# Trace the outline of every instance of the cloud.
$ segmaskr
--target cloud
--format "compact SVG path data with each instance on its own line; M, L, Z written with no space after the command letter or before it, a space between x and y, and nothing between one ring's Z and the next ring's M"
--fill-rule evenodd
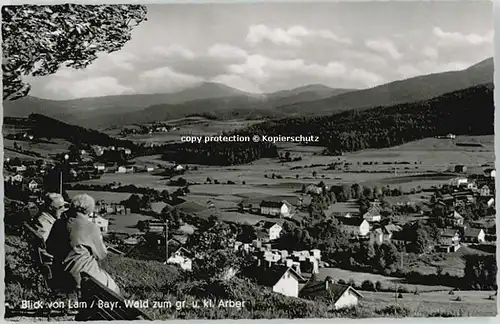
M491 44L493 41L493 31L490 31L483 35L475 34L476 33L463 34L459 32L453 32L445 31L439 27L434 27L432 31L433 35L438 38L438 44L442 46L451 45L449 46L464 45L476 45Z
M430 59L434 59L433 60L437 59L439 55L438 50L432 47L428 46L427 46L422 50L422 54Z
M369 40L365 41L365 46L375 51L380 53L384 53L389 55L394 59L398 60L399 59L403 56L399 51L393 42L389 40Z
M140 88L141 88L150 93L160 91L176 91L193 86L204 81L204 79L200 77L175 71L169 67L164 66L159 68L146 71L139 75Z
M115 95L119 95L134 92L131 88L121 85L116 78L109 76L96 77L73 81L69 80L65 77L63 77L64 73L63 73L58 77L54 78L45 85L44 91L60 99L71 99L87 97L94 97Z
M343 38L336 35L332 32L328 30L321 30L307 29L306 27L299 25L292 26L286 29L269 27L263 24L251 25L245 40L251 45L256 45L266 40L278 45L299 46L303 44L301 38L312 37L321 38L335 41L335 42L348 44L352 41L348 38Z
M151 52L155 55L160 57L171 58L194 59L196 56L194 52L187 48L177 44L171 44L173 45L163 46L156 46L152 48Z
M248 53L244 50L238 47L232 45L226 44L219 44L219 43L212 46L208 49L208 55L212 57L226 59L243 59L247 57Z
M308 62L302 59L291 59L285 60L272 58L257 54L248 56L245 62L241 64L230 64L227 68L228 72L226 74L233 76L232 81L242 83L242 79L251 84L267 91L275 91L287 86L290 88L300 85L311 83L321 83L335 87L349 87L372 86L382 83L385 80L379 75L361 68L351 68L343 62L337 61L331 61L325 64L321 64ZM235 76L240 76L238 80ZM275 86L279 84L281 88Z

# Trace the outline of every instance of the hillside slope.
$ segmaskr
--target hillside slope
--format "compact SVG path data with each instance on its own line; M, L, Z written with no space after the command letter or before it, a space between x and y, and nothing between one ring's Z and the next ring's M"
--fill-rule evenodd
M289 114L307 111L307 113L321 114L348 110L382 106L388 106L402 103L406 103L430 99L443 94L479 85L493 82L493 77L494 69L493 58L489 58L464 70L432 74L392 82L368 89L351 92L312 102L301 102L294 104L282 106L276 109Z
M352 151L369 148L376 148L389 147L424 138L452 133L459 135L483 135L494 134L494 114L493 83L488 83L462 90L451 92L428 100L363 110L352 110L328 116L301 118L288 118L256 124L241 132L245 134L294 135L315 135L319 137L319 142L310 144L325 146L332 151Z

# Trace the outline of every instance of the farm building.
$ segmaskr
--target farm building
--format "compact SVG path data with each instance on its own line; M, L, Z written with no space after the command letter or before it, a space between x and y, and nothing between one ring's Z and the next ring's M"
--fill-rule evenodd
M10 181L13 182L22 182L23 180L23 176L21 174L17 174L15 175L11 177L10 176Z
M299 293L299 284L305 282L305 279L298 273L290 267L280 265L276 265L272 267L260 267L253 271L256 277L258 285L264 286L272 289L272 291L278 293L291 297L298 297Z
M468 181L468 179L463 177L458 177L451 180L452 184L453 185L457 187L464 186L462 185L467 185Z
M460 235L459 230L446 228L441 231L441 235L440 242L441 245L451 246L454 245L458 245L460 241Z
M363 297L359 292L350 286L337 284L328 276L324 281L309 281L301 290L299 294L301 298L313 300L322 300L331 303L335 310L357 306L359 302L359 299Z
M449 133L451 134L447 134L446 137L448 139L455 139L456 137L456 135Z
M260 203L259 208L260 206L260 213L263 215L277 216L286 217L291 217L292 207L290 203L285 200L281 201L282 202L272 201L265 201L265 200Z
M457 173L463 173L467 172L467 167L464 165L457 165L454 167L454 171Z
M440 245L436 246L436 252L440 252L449 253L458 251L460 249L460 245Z
M340 218L340 216L338 219L342 226L342 230L345 232L354 236L365 236L369 233L370 227L368 221L362 218L356 217L344 217Z
M379 222L381 219L380 211L381 211L379 207L374 207L376 206L369 208L369 210L364 214L363 215L363 219L367 220L369 222Z
M475 228L466 228L464 232L463 239L465 242L472 243L481 243L485 242L485 233L483 229Z
M28 187L30 191L36 191L34 190L38 189L39 183L37 181L33 180L32 180L28 183Z
M101 233L105 234L109 231L108 230L109 221L101 216L95 213L93 213L90 218L91 222L97 225L101 232Z
M280 237L280 235L282 230L282 226L274 222L266 221L261 221L255 225L260 228L265 234L266 241L267 240L274 240Z
M464 222L464 217L459 214L458 212L454 211L449 215L449 216L447 220L450 226L463 226Z
M480 196L490 196L491 194L490 188L486 185L485 185L480 188Z
M106 167L104 163L96 163L95 165L94 163L94 168L99 171L105 171L106 169Z
M181 247L171 255L166 262L169 264L175 264L179 265L181 269L188 271L192 271L192 260L193 254L189 251L186 249L182 247Z

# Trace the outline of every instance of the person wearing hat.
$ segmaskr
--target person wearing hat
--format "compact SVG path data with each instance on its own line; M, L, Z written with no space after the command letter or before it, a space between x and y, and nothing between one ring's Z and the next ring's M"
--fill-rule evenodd
M76 290L80 289L81 279L81 273L85 272L115 292L120 294L120 290L118 286L111 276L99 266L98 261L104 259L108 253L100 231L96 224L90 221L90 217L94 211L95 207L95 200L90 196L86 194L81 194L73 197L70 208L66 217L57 221L47 243L48 250L54 257L54 263L61 264L61 269L73 277Z
M37 231L46 242L55 221L61 217L68 209L68 203L64 199L62 195L55 193L48 193L44 198L43 210L40 215L35 222L35 226Z

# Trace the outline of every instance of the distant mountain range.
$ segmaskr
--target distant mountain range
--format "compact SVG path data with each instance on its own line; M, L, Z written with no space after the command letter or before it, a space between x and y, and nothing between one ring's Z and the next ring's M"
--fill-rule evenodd
M450 92L482 84L493 82L493 59L489 58L464 70L426 75L393 82L368 89L335 89L319 84L308 85L294 89L265 94L256 94L244 92L219 83L206 83L174 93L163 94L126 95L58 101L42 99L29 96L13 102L4 102L4 116L25 117L32 113L42 114L62 121L96 129L177 118L195 114L209 114L221 119L234 118L275 118L293 116L323 115L353 109L360 109L426 100Z

